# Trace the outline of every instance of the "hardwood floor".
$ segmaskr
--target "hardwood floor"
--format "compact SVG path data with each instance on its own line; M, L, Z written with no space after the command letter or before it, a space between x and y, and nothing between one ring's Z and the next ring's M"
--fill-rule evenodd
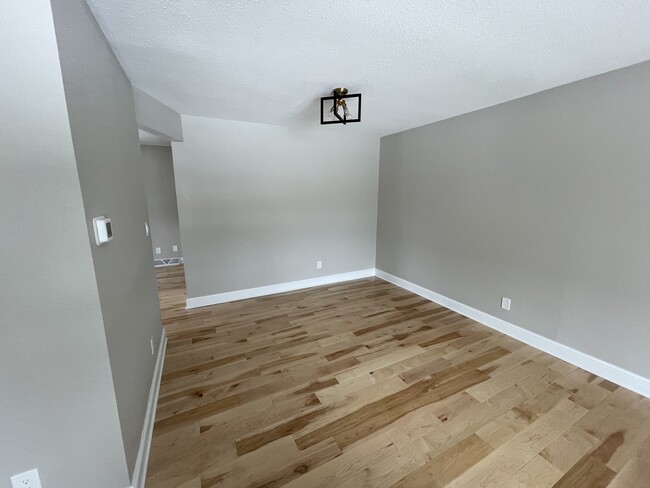
M185 311L183 267L158 269L161 309L169 341L161 387L147 481L147 488L276 487L342 487L557 488L650 487L650 400L496 332L454 312L375 278Z

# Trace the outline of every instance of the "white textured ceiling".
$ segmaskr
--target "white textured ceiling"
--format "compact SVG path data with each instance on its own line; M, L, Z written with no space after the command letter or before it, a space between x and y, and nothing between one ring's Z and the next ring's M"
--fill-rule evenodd
M87 0L133 84L180 113L283 125L318 125L318 99L338 85L363 94L363 121L346 127L329 127L325 130L352 130L384 135L464 113L625 66L650 59L650 0L641 0L294 0Z

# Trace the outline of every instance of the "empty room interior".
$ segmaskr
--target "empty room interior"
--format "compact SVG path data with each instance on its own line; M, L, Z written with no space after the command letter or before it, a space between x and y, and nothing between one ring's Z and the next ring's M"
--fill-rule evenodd
M328 0L8 0L0 20L0 241L2 252L0 307L0 488L650 488L650 3L646 0L405 0L401 2Z

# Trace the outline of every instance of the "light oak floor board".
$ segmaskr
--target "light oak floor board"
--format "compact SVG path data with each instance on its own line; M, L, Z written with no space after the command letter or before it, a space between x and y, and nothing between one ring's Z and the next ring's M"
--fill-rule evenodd
M148 470L146 488L374 487L530 488L650 488L650 400L488 328L439 305L376 278L372 278L189 310L185 310L184 266L157 268L160 304L168 341Z

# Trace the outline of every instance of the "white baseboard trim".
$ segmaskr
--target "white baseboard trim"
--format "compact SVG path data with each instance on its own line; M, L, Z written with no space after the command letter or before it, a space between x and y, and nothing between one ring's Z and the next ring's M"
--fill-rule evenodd
M150 389L149 398L142 431L140 443L133 474L132 481L132 488L144 488L145 483L149 456L154 425L159 392L167 341L165 330L163 328L162 332L151 385Z
M353 280L371 277L375 276L375 269L371 268L362 270L320 277L265 286L235 291L191 298L186 299L186 308L190 309L229 302L281 293Z
M650 397L650 380L634 373L535 333L452 299L439 294L411 282L377 269L376 276L382 279L446 307L500 332L556 357L646 397Z

